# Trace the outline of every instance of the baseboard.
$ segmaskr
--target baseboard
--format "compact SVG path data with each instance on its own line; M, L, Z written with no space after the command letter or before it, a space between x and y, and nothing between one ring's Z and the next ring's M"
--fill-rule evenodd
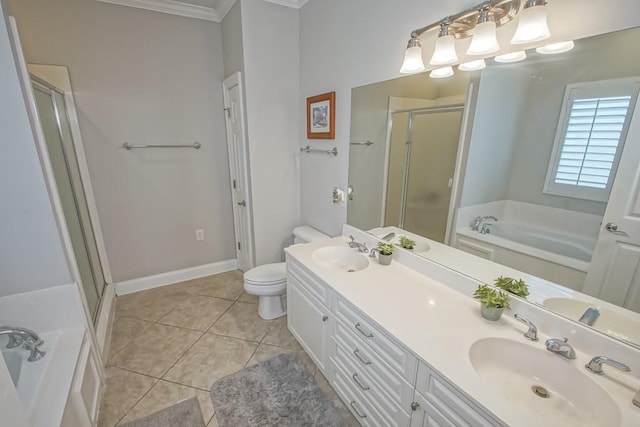
M114 308L114 304L116 293L114 284L107 284L104 290L102 300L95 327L95 332L101 354L102 354L105 361L106 359L108 348L108 339L110 335L111 325L113 318Z
M160 274L156 275L139 278L117 283L115 287L115 293L119 296L176 283L215 274L236 270L237 268L237 259L232 259L218 262Z

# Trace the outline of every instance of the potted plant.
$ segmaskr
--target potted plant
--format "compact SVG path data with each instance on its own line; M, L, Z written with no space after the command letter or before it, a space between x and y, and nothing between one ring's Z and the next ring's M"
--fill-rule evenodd
M510 308L509 299L509 295L502 291L494 289L485 284L483 284L478 286L473 295L474 298L480 300L481 304L481 316L490 321L495 321L499 320L505 308Z
M393 244L386 242L378 242L378 260L381 265L390 265L393 255L393 248L394 248Z
M407 249L414 249L414 247L416 243L416 241L408 238L409 237L404 236L400 236L399 241L402 248Z
M494 285L499 288L505 291L526 299L529 294L528 286L522 279L516 280L512 278L508 277L503 277L501 276L494 280Z

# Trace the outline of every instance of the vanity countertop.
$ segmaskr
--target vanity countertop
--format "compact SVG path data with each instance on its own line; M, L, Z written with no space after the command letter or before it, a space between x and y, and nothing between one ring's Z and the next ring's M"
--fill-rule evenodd
M542 410L533 414L517 407L508 398L493 390L489 384L478 376L469 358L469 349L479 339L491 337L509 339L538 350L543 349L547 338L541 330L538 342L529 342L522 336L527 327L512 318L513 310L506 312L498 322L489 322L480 316L479 303L473 299L396 261L389 266L382 266L373 258L367 257L370 266L360 271L348 273L328 270L315 263L311 255L316 249L327 246L345 247L348 239L341 236L328 240L302 245L294 245L286 250L287 254L332 287L335 291L361 310L385 330L395 337L421 360L428 364L473 399L508 425L521 426L558 425L558 420L549 419ZM618 404L621 413L623 426L640 426L640 408L633 406L632 399L640 384L634 377L608 369L606 376L587 375L611 395ZM577 360L566 360L567 364L581 369L592 358L576 348ZM548 358L562 358L549 352L545 352ZM580 421L575 425L586 425Z

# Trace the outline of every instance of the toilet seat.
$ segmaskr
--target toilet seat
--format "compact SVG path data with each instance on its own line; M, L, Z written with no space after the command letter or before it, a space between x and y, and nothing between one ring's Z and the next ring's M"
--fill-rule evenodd
M285 283L287 275L286 270L286 263L282 262L276 263L266 264L252 269L244 273L244 282L252 285L259 286L279 285Z

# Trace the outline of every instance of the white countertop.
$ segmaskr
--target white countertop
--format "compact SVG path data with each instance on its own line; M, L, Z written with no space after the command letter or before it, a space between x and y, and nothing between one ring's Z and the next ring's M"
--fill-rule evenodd
M544 349L544 343L547 338L541 331L538 342L527 341L523 336L526 326L512 319L512 311L506 311L499 322L489 322L480 316L479 303L443 284L394 261L390 266L380 266L374 258L368 258L370 266L355 273L334 272L323 268L312 261L312 251L325 246L345 246L347 239L341 236L329 240L303 245L296 245L287 249L288 254L329 285L337 292L365 313L380 326L396 338L419 358L508 425L525 426L554 425L553 420L544 419L544 414L533 415L516 407L477 375L468 356L471 345L481 338L498 337L514 340L537 349ZM620 408L623 426L640 426L640 408L633 406L631 401L640 384L636 379L608 369L605 376L588 375L612 396ZM577 359L567 362L581 368L592 358L576 348ZM549 357L560 357L549 352Z

